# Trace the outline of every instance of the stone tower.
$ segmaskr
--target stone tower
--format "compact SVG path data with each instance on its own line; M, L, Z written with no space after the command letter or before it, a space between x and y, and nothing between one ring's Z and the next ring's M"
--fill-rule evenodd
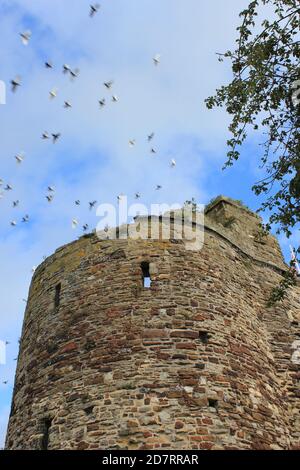
M185 240L100 240L96 235L86 236L59 249L39 266L32 281L24 322L6 445L7 449L288 449L300 447L299 363L293 350L299 342L300 300L300 286L291 289L287 300L270 308L265 305L272 288L277 285L286 269L277 241L271 236L264 238L258 236L259 218L239 203L220 196L206 209L204 247L198 251L188 251Z

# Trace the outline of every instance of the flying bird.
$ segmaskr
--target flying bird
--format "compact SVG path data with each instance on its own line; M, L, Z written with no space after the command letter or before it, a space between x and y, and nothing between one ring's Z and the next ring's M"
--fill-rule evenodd
M17 225L16 221L11 221L10 225L14 227Z
M20 85L21 87L21 78L20 76L16 76L15 78L10 81L10 82L12 86L12 92L16 92L17 89Z
M118 102L119 100L118 96L114 95L112 97L112 102Z
M46 61L45 63L45 67L48 69L52 69L53 67L53 65L51 61Z
M47 188L49 192L55 192L55 188L52 186L48 186L48 188Z
M10 191L14 188L9 184L7 184L5 188L4 189L4 190L9 191Z
M75 205L79 206L80 204L80 200L76 200L75 203Z
M64 104L64 108L66 108L67 109L72 108L72 104L68 101L65 101Z
M161 185L157 185L156 188L156 190L158 190L162 189L162 186Z
M99 100L99 102L100 108L104 107L106 105L106 101L104 97L103 99Z
M51 99L53 99L57 97L57 94L58 90L59 89L55 88L53 89L49 92L50 98Z
M53 201L54 196L51 194L50 194L46 196L47 201L50 203Z
M153 59L154 65L157 66L160 64L160 58L161 58L160 54L157 54Z
M76 229L78 225L78 223L79 223L77 219L74 218L72 221L72 229Z
M44 133L43 131L42 138L44 140L46 140L50 138L49 134L46 130Z
M20 153L16 155L15 158L17 163L20 164L22 163L24 159L24 155L21 153Z
M170 164L172 168L176 167L176 161L173 159L172 159Z
M24 223L27 223L29 220L29 215L25 215L22 219L23 224Z
M141 198L141 194L138 192L136 193L135 194L135 199L140 199Z
M30 30L28 30L22 33L20 33L21 39L23 44L27 46L30 40L32 34Z
M65 64L63 66L63 73L66 74L70 72L70 70L71 70L69 65Z
M78 77L78 76L80 72L81 71L77 68L73 70L69 69L71 70L69 70L71 79L73 80Z
M88 230L89 226L88 224L84 224L83 226L83 230L84 232Z
M150 133L152 134L148 135L148 142L152 141L155 135L154 133Z
M53 143L55 144L60 137L62 135L59 133L53 133L51 134L53 139Z
M109 82L104 82L104 86L108 89L111 89L113 84L113 81L107 81Z
M151 147L151 152L152 154L156 154L157 153L156 149L152 148Z
M94 17L95 15L99 10L101 6L97 3L98 4L90 5L90 17Z
M129 145L130 147L134 147L136 143L136 141L134 138L133 140L129 140Z
M3 381L3 384L6 385L8 384L8 381Z
M13 208L14 208L18 207L19 203L19 200L15 200L17 201L13 201Z
M97 203L97 201L92 201L94 202L89 202L89 207L91 211L95 206Z

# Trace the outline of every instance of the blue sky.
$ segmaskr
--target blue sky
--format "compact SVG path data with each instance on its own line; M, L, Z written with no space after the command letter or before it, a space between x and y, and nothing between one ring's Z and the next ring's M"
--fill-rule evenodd
M0 106L0 177L14 188L0 200L0 339L9 341L6 366L0 365L0 447L3 443L13 384L14 370L25 305L32 269L59 246L81 235L84 222L95 228L98 221L94 212L88 210L88 201L115 203L118 195L124 192L132 202L136 191L141 192L143 203L181 203L193 197L201 204L221 193L242 200L254 210L258 208L258 201L251 191L251 186L260 176L257 166L259 137L252 135L243 149L241 160L232 169L222 172L221 168L225 160L228 119L224 110L208 111L203 100L220 85L230 80L230 69L225 63L220 64L215 53L233 47L239 22L238 13L248 4L248 0L211 0L206 2L195 0L102 0L100 11L93 19L89 18L89 0L0 0L0 79L7 83L18 74L22 77L22 86L13 95L8 88L6 106ZM61 72L64 63L81 70L79 76L73 83ZM55 145L40 138L44 131L62 133L61 139ZM33 33L28 47L22 44L19 33L28 29ZM45 200L48 184L56 188L52 205ZM146 136L155 131L155 138L152 145L158 152L152 156ZM24 162L17 166L14 156L22 150L25 154ZM103 81L114 80L112 93L105 90ZM57 99L49 100L49 90L58 88ZM72 230L71 221L75 216L80 222L78 230ZM155 68L152 59L157 54L161 54L161 64ZM46 70L43 63L47 60L53 61L54 70ZM26 214L30 214L30 222L24 225L18 221ZM106 97L107 107L100 109L97 101ZM66 110L63 106L65 99L72 102L72 109ZM175 169L169 168L172 157L178 162ZM111 94L119 96L118 103L111 103ZM128 146L129 139L137 140L134 149ZM20 199L20 206L14 210L11 203ZM153 190L158 183L164 187L160 192ZM281 237L282 245L286 252L287 242ZM78 209L73 202L81 199L81 205ZM16 227L9 226L12 219L18 222ZM8 385L2 385L3 380L8 380Z

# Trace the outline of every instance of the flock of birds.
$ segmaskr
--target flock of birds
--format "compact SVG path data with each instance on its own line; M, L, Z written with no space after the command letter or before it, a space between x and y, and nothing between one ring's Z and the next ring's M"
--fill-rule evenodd
M62 70L65 75L69 75L71 80L75 80L79 75L81 71L77 68L72 68L67 64L63 64ZM61 132L55 132L43 131L41 138L46 141L51 140L55 145L61 137ZM12 185L8 183L4 186L4 182L0 177L0 199L4 197L5 192L13 191ZM17 76L11 80L11 89L14 94L22 84L21 77ZM32 34L30 30L20 33L22 43L26 46L29 44ZM52 185L48 187L48 192L45 197L49 204L53 202L55 194L55 189ZM90 5L90 12L89 14L91 18L97 14L100 8L100 4ZM16 163L19 165L23 163L25 158L25 153L18 153L15 157ZM49 91L49 97L52 101L57 97L58 89L54 88ZM103 83L106 90L111 91L113 87L114 82L111 80ZM158 54L153 57L153 62L156 67L160 64L160 55ZM47 69L53 69L54 66L51 60L46 60L44 64ZM102 97L99 101L100 108L106 107L107 99ZM28 223L30 219L28 213L20 219L22 223ZM72 103L69 101L64 101L64 109L72 109ZM153 132L147 136L147 141L151 144L155 136L154 132ZM79 224L78 219L73 219L71 223L72 228L75 229ZM136 144L136 139L131 139L127 142L132 149ZM116 103L119 101L119 97L114 93L111 98L112 102ZM176 168L176 159L171 159L170 164L171 168ZM20 203L19 199L12 202L13 208L18 207ZM157 153L157 149L153 146L151 146L150 153L153 155ZM98 201L89 202L89 208L93 209ZM9 224L13 227L17 226L17 220L12 220ZM89 228L88 224L82 226L83 232L86 232ZM135 195L135 199L140 199L142 194L138 192ZM161 185L156 185L155 190L163 189ZM80 201L76 199L75 205L81 205ZM122 195L119 195L116 199L121 200Z
M54 145L61 139L61 132L53 131L43 131L41 138L45 141L51 141ZM78 68L72 68L67 64L63 64L62 69L63 74L70 77L72 81L79 77L80 71ZM0 199L4 197L5 193L14 191L14 187L0 178ZM22 78L18 75L10 81L11 90L14 94L22 85ZM24 46L28 46L31 40L32 32L29 30L20 33L21 40ZM49 184L45 197L49 204L53 202L55 195L55 187ZM152 132L145 138L150 146L150 153L154 155L158 152L152 143L156 134ZM92 4L90 7L89 17L93 18L100 11L100 4ZM17 165L23 165L26 155L22 152L15 155L15 160ZM104 88L111 93L113 89L114 81L110 80L103 83ZM58 88L52 88L49 93L50 100L56 99L58 92ZM45 68L49 70L54 69L54 64L49 59L44 62ZM159 66L161 57L158 53L152 59L155 67ZM104 97L99 100L99 105L100 109L104 108L107 104L108 99ZM21 219L21 224L27 224L30 220L29 214L25 214ZM75 218L70 222L73 229L77 228L79 224L79 220ZM96 206L97 200L88 202L88 206L91 212ZM72 107L72 101L64 101L64 108L70 110ZM136 147L136 139L129 139L128 144L130 148ZM111 103L116 103L120 100L116 94L112 94L111 99ZM17 199L12 202L12 208L18 208L21 201ZM83 232L89 231L89 226L86 222L82 227ZM175 158L170 161L170 167L175 169L176 165ZM10 225L15 228L19 223L15 220L11 220ZM142 196L139 191L134 194L135 199L140 199ZM81 201L78 198L74 203L76 207L81 205ZM159 192L162 188L162 185L158 184L154 189ZM125 195L121 194L116 197L119 203ZM7 385L9 380L6 380L1 383ZM10 344L9 341L4 341L6 346ZM31 271L34 272L36 268L34 266ZM109 230L106 226L104 230ZM28 300L23 299L25 303Z

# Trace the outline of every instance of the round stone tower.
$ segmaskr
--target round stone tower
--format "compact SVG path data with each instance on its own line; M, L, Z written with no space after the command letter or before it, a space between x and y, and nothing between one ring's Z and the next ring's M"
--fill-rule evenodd
M300 303L300 286L290 289L288 300L268 309L266 303L272 288L278 284L286 270L277 241L272 236L262 237L259 231L259 218L242 205L227 198L220 197L206 209L204 247L197 251L189 250L185 239L153 240L100 240L96 235L86 236L61 248L39 266L32 280L24 322L6 445L7 449L289 449L299 446L299 364L293 358L293 346L299 337ZM135 223L148 224L148 219L141 219Z

